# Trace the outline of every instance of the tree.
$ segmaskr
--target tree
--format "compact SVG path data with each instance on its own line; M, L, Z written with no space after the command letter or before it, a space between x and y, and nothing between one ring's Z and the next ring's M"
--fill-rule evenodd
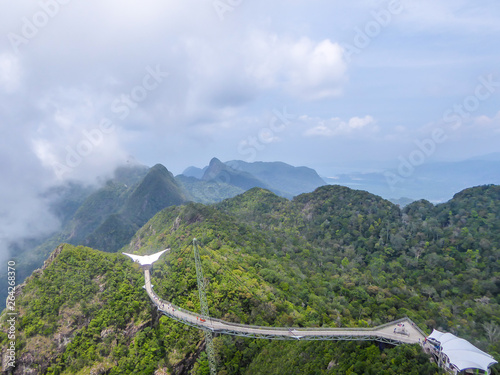
M493 343L499 340L500 336L500 328L497 324L493 322L488 322L490 323L484 323L483 326L489 339L490 343Z

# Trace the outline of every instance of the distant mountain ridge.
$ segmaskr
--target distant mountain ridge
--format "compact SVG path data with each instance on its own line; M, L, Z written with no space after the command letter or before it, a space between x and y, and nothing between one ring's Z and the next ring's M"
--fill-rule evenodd
M310 192L321 186L326 185L326 182L319 176L315 170L307 167L295 167L282 162L256 162L250 163L238 160L234 160L223 163L218 158L213 158L207 166L203 168L191 167L187 168L181 176L190 177L203 181L208 181L231 185L244 191L256 187L267 189L279 195L290 199L295 196L303 193Z
M205 172L208 167L207 165L204 169L203 167L203 169L191 166L185 169L182 174L183 175L187 177L193 177L197 179L202 179Z
M330 184L338 184L357 189L366 190L383 197L387 199L407 197L414 199L426 199L435 203L440 203L448 201L458 191L474 186L493 184L500 184L500 152L455 162L430 162L416 167L400 161L399 166L392 169L363 173L359 172L343 173L323 178Z
M315 170L304 166L296 167L290 165L283 162L256 162L250 163L236 160L225 163L235 169L249 173L273 188L284 192L292 197L297 195L314 191L317 188L327 184L318 174Z
M175 180L172 174L162 165L158 164L151 168L141 181L132 189L128 192L127 196L122 205L118 207L118 211L111 214L84 240L84 245L106 250L107 251L116 251L125 246L136 231L158 212L164 208L174 205L180 205L186 201L185 195Z
M164 166L159 164L149 168L138 164L117 168L113 177L99 188L70 183L50 190L45 194L56 197L52 210L61 220L62 228L57 233L38 239L26 238L23 245L12 245L11 252L19 255L18 278L22 280L38 267L53 249L62 242L88 246L112 252L126 246L139 228L164 207L180 205L190 201L206 204L213 204L238 195L254 187L266 189L288 199L303 193L308 193L326 184L312 168L296 167L280 162L257 162L251 163L235 160L224 163L214 157L204 168L188 167L183 174L174 177ZM450 196L461 189L451 190L458 185L474 186L473 181L500 182L500 162L496 161L500 154L493 154L457 163L430 163L420 167L403 184L414 183L413 189L419 199L430 189L443 191L443 185ZM327 181L332 183L370 191L385 198L397 196L399 185L393 194L388 193L387 181L382 173L344 175ZM412 199L392 199L402 207L410 203ZM3 303L6 291L0 297ZM458 169L450 167L457 164Z
M77 245L81 244L98 248L108 251L115 251L124 246L133 234L148 220L160 210L171 205L182 204L186 199L181 189L176 182L172 174L163 166L158 164L149 169L143 169L141 173L124 177L123 169L102 187L89 196L77 211L67 227L63 229L62 237L65 241Z
M256 187L267 189L272 189L272 188L251 174L240 170L235 169L222 162L217 158L213 158L210 162L202 177L202 180L207 181L218 181L227 183L246 190Z
M215 203L235 196L255 187L267 189L279 195L290 198L296 193L312 191L324 182L316 180L316 184L302 184L304 169L310 176L318 175L314 171L304 167L296 168L283 163L259 163L254 165L236 161L232 162L233 167L213 157L208 166L202 169L193 167L186 170L188 174L202 175L200 179L192 176L180 175L175 177L165 166L158 164L150 168L140 165L118 167L113 176L100 187L89 188L72 182L66 186L52 189L48 194L56 194L61 197L54 203L54 210L61 219L62 225L58 232L39 240L27 240L25 249L16 249L18 254L24 250L23 256L18 265L18 279L22 280L43 263L43 261L55 247L64 242L74 245L83 245L109 252L115 252L128 244L139 228L165 207L181 205L190 201L208 204ZM280 175L286 176L286 182L280 185L276 182ZM4 290L0 295L3 304L6 295ZM274 178L266 177L275 174Z
M113 252L127 245L139 228L158 212L166 207L180 205L190 201L206 204L212 204L237 196L254 187L264 188L288 199L303 193L308 193L326 184L312 168L296 167L280 162L258 162L250 163L234 160L223 163L215 157L205 168L189 167L180 175L174 177L165 167L159 164L150 168L138 164L117 168L113 177L99 188L72 183L52 189L45 194L56 198L51 209L62 222L61 230L43 238L26 238L23 243L11 245L11 253L18 256L17 274L18 280L22 281L35 269L41 265L51 251L62 242L93 247L101 250ZM452 195L456 192L455 186L468 187L478 185L477 181L488 183L500 183L500 170L499 153L455 163L430 163L417 168L414 174L405 180L403 184L411 184L416 197L420 198L430 189ZM396 185L394 193L390 193L383 173L367 174L350 174L327 180L332 183L370 191L386 198L398 196L397 191L405 191ZM402 207L410 203L411 199L393 200ZM5 301L6 289L0 292L0 300ZM434 202L447 200L437 198ZM4 271L0 277L6 276Z
M56 207L62 207L61 215L67 217L61 229L43 242L35 244L31 249L25 249L17 264L17 270L18 280L22 281L35 269L41 265L51 251L61 243L65 242L70 244L91 246L106 252L115 252L127 244L138 229L159 211L171 205L178 205L184 203L187 199L183 190L176 181L173 175L163 166L159 164L151 168L141 166L121 167L116 170L114 176L101 187L85 193L80 193L81 189L71 188L80 194L78 200L79 208L75 208L75 203L70 195L58 202ZM0 295L2 302L6 299L5 291L1 290ZM72 202L70 205L64 202Z

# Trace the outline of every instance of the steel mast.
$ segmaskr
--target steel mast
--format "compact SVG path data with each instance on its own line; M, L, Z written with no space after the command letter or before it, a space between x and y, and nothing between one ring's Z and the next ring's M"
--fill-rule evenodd
M200 301L201 313L204 317L209 318L209 313L207 300L206 295L206 287L202 269L201 265L201 261L197 245L197 240L195 237L193 240L193 247L195 259L195 263L199 296ZM217 373L216 369L215 352L213 342L213 335L211 329L203 329L205 336L206 347L206 351L209 363L210 371L211 375L216 375Z

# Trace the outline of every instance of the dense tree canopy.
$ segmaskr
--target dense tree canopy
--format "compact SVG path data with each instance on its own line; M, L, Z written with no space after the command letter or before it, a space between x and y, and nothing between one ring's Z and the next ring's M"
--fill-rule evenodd
M144 254L170 247L170 251L155 264L152 274L156 292L162 297L190 310L200 311L191 241L195 236L202 245L200 249L207 285L207 294L211 316L242 323L279 326L329 327L372 326L408 316L429 332L434 328L454 333L500 359L499 325L500 321L500 187L490 186L469 189L458 194L448 203L436 206L424 201L415 202L403 209L371 194L338 186L326 186L289 201L263 189L252 189L244 194L213 206L191 203L162 210L144 226L124 250ZM107 254L91 249L66 245L47 267L30 278L18 297L20 318L18 349L22 359L34 355L33 347L45 342L47 348L33 361L48 374L73 374L99 368L112 374L152 374L159 368L168 373L208 373L202 333L164 317L158 318L142 287L144 281L140 269L121 254ZM417 345L381 349L375 343L273 342L219 336L215 340L220 374L281 374L285 365L291 374L434 374L439 372Z

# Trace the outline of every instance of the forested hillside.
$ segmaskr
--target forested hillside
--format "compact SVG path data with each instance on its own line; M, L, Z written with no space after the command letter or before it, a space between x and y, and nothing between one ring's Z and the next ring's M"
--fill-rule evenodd
M62 242L68 242L76 244L83 244L89 235L101 225L107 217L118 211L128 195L138 183L148 173L148 167L133 165L125 167L120 167L116 169L113 176L102 186L87 186L80 183L72 182L51 189L45 194L51 198L52 203L49 210L60 220L60 230L33 241L23 241L21 246L11 246L10 253L16 260L16 278L20 283L36 269L40 267L54 249ZM7 295L7 289L0 289L0 308L4 308ZM0 278L7 280L7 269L1 269ZM114 233L107 233L107 237L113 237ZM130 234L129 240L135 232Z
M172 249L155 264L152 273L156 294L192 311L200 311L191 243L195 236L202 245L201 250L211 316L231 321L258 325L314 327L374 326L407 315L429 333L434 328L455 333L500 359L500 186L486 186L464 190L448 203L436 206L422 200L401 209L380 197L338 186L324 186L311 193L300 195L291 201L259 188L212 206L192 203L165 208L139 230L124 251L148 254L167 247ZM43 269L34 273L18 292L19 332L17 347L20 362L17 374L41 373L52 374L155 374L209 374L202 333L156 314L142 287L144 281L140 269L121 254L109 254L86 248L67 245L59 248ZM219 374L282 374L284 369L293 374L437 374L437 368L417 345L380 349L375 343L297 342L276 342L220 336L215 339ZM500 374L497 364L492 373ZM4 351L7 338L2 336Z
M151 168L141 165L129 165L117 168L114 172L113 176L93 186L87 186L82 183L72 182L51 189L44 194L52 202L50 209L60 222L60 228L51 233L38 238L31 238L28 233L23 240L9 245L10 253L16 255L19 280L23 281L32 271L41 266L52 250L61 243L88 246L110 252L117 251L129 242L137 230L159 211L166 207L190 201L207 204L216 203L243 193L252 187L264 187L289 198L303 192L308 192L325 183L314 170L304 167L296 167L283 163L246 163L239 161L231 161L236 169L214 158L205 169L188 168L185 175L174 176L160 163ZM0 289L0 309L5 306L6 291ZM0 277L6 278L6 273L0 270ZM191 169L199 179L192 176ZM255 172L255 176L244 169Z
M94 189L78 206L72 202L73 195L69 194L54 208L60 211L60 216L66 216L65 220L61 220L61 229L48 238L43 243L24 249L23 255L13 252L17 261L17 277L21 282L40 266L54 248L61 243L67 243L90 246L110 252L116 251L128 243L138 229L160 210L168 206L182 204L185 200L184 192L176 183L172 174L163 165L157 165L151 168L140 166L123 167L116 170L114 176L105 183L102 187ZM0 290L0 296L3 308L7 290ZM2 272L3 277L6 278L6 274Z

